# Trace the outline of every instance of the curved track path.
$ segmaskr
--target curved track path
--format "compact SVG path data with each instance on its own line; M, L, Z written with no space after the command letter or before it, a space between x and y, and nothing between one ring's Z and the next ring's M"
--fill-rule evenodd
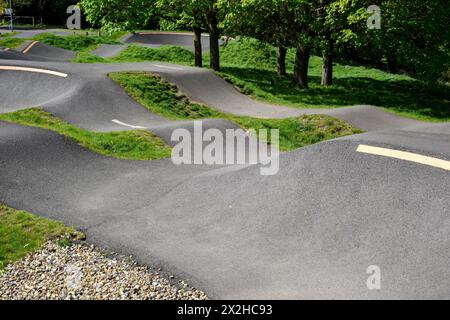
M56 71L67 77L33 72L0 70L0 112L8 112L34 106L40 106L75 125L96 131L127 130L111 119L148 128L167 140L173 128L193 125L190 121L183 122L169 121L151 113L128 97L106 74L115 71L145 70L154 72L175 83L192 98L218 109L237 114L279 118L314 112L331 114L372 132L326 142L281 155L279 175L262 177L258 166L174 166L170 160L148 162L117 160L92 153L63 137L49 131L0 122L0 200L10 205L81 227L92 241L107 248L134 255L142 262L169 268L209 292L213 298L345 298L397 299L402 298L450 298L449 246L450 171L412 162L356 152L360 144L404 150L450 161L450 124L427 124L401 118L374 107L353 107L330 110L305 110L273 106L249 99L210 71L159 63L105 64L84 65L43 61L0 60L0 66L15 66ZM380 266L382 273L382 289L371 291L366 288L366 268L371 265ZM233 125L223 120L205 121L208 126L224 129Z
M138 32L140 33L126 35L121 39L125 43L137 43L146 46L154 48L160 47L164 45L174 45L179 46L193 50L194 48L194 35L191 33L187 33L155 32ZM203 33L202 38L202 52L209 52L209 35Z

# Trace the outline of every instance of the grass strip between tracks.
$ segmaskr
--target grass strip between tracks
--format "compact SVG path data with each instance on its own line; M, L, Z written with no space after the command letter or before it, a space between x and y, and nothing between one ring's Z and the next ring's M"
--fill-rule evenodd
M31 108L5 114L0 114L0 120L47 129L58 133L76 141L81 145L93 151L104 155L122 159L137 160L153 160L167 158L171 156L171 148L167 145L158 137L148 131L142 130L111 132L95 132L82 129L74 126L66 122L39 108Z

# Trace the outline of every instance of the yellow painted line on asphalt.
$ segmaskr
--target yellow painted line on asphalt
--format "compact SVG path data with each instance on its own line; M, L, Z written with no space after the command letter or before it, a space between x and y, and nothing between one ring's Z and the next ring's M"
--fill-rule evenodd
M13 71L31 72L38 73L47 74L61 77L65 78L69 75L67 74L55 71L43 69L33 68L26 67L12 66L0 66L0 70Z
M38 41L34 41L26 47L22 52L25 54L29 52L34 45L38 43Z
M448 161L432 157L422 155L414 153L401 151L397 150L384 148L376 147L365 145L359 145L357 152L393 158L411 162L413 162L450 171L450 161Z

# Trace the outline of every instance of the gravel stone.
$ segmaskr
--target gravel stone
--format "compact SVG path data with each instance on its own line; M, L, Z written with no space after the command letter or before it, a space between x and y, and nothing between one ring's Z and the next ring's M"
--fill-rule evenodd
M174 285L174 281L161 276L160 272L151 272L148 267L139 266L135 261L121 256L109 257L93 246L82 244L74 244L70 246L60 246L57 241L49 241L39 250L29 254L24 258L7 266L4 271L0 273L0 300L161 300L207 300L207 295L200 290L188 286L184 281L180 281L178 285Z

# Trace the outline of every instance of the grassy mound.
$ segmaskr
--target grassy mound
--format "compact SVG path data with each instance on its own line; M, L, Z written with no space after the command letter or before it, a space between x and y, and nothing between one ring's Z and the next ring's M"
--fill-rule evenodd
M141 104L154 113L161 115L169 119L178 120L215 118L224 117L224 114L200 104L193 103L184 95L179 93L177 87L161 79L159 76L144 72L127 72L125 73L110 73L110 78L119 83L126 91L132 97Z
M138 45L130 45L127 49L121 52L118 56L111 59L111 61L122 62L134 62L151 61L172 62L182 64L191 64L194 58L194 54L190 51L184 48L175 46L163 46L159 48L151 48Z
M33 38L33 40L39 41L46 44L68 50L76 51L80 51L94 49L97 45L104 44L121 44L115 38L115 36L96 36L88 35L90 36L82 35L59 36L49 33L44 33Z

